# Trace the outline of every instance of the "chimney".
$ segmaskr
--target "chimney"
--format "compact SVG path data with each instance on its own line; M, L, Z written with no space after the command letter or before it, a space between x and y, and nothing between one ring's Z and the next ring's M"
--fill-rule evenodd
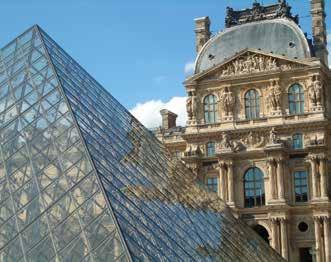
M310 0L311 2L312 27L312 31L314 44L315 56L321 60L327 67L328 65L328 61L327 38L327 32L325 18L326 18L325 7L325 1L323 0Z
M164 109L160 111L162 118L162 128L165 129L169 129L175 127L176 127L176 123L177 115L174 113L166 109Z
M195 25L196 43L196 52L198 53L204 45L210 38L211 34L210 29L210 21L209 17L200 17L202 18L197 18L193 21L195 21Z

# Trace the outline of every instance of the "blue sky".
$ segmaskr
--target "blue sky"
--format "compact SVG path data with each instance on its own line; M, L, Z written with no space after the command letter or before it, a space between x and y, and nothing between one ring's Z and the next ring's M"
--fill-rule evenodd
M183 104L185 93L182 83L185 78L184 67L195 59L194 35L194 18L207 15L211 17L213 33L221 30L224 26L225 7L229 5L235 8L249 8L254 0L125 0L120 1L110 0L27 0L2 0L1 7L2 13L0 17L0 46L4 45L33 24L38 24L47 32L93 76L103 85L123 104L130 109L134 108L137 104L143 105L151 102L149 109L155 111L155 106L159 107L166 106L175 107L180 103L182 108L177 110L179 114L184 110ZM293 13L301 16L300 23L305 32L311 35L311 19L309 15L309 0L288 0L293 7ZM331 10L331 0L326 0L326 10ZM278 0L260 0L266 4L275 2ZM328 28L331 28L331 19L327 17ZM179 99L173 101L174 96ZM150 114L145 116L152 118Z

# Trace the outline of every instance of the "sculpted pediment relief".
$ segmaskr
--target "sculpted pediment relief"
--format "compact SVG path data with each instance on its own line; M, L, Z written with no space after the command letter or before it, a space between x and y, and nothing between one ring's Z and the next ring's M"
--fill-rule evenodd
M256 73L262 73L282 71L286 71L305 67L307 65L302 63L293 61L294 60L283 59L277 56L272 55L268 55L261 53L250 51L244 53L235 57L229 61L221 65L215 67L209 72L195 80L213 80L222 79L235 76L248 75Z

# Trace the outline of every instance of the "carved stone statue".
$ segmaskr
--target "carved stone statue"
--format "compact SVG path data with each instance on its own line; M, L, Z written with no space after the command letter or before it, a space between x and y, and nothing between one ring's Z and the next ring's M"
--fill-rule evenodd
M278 81L272 81L269 90L268 101L273 111L277 111L281 110L281 103L282 91Z
M232 147L232 145L230 137L227 133L223 133L222 138L221 147L225 149L231 149Z
M309 97L313 106L321 106L322 102L323 85L322 84L319 76L313 76L311 82L310 86L309 84L309 89L308 94L309 92Z
M234 114L233 113L235 102L235 98L233 94L230 90L229 87L226 87L221 91L220 96L220 105L222 109L225 113L226 116Z
M269 139L271 144L278 144L280 141L279 137L277 136L277 132L276 132L274 127L273 127L270 132Z
M197 108L197 99L194 91L190 92L189 91L189 95L186 101L186 107L189 121L190 120L192 120L196 118Z

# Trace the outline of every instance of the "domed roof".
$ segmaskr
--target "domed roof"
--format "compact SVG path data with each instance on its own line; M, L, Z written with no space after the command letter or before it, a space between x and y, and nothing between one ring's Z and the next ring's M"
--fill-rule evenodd
M195 73L199 73L209 69L215 65L219 64L235 55L237 53L247 48L252 49L257 49L267 53L271 52L275 54L282 55L288 58L295 59L302 59L311 57L311 54L309 44L304 34L298 25L294 22L285 18L278 19L268 20L249 23L231 27L216 35L207 42L200 52L196 60Z

